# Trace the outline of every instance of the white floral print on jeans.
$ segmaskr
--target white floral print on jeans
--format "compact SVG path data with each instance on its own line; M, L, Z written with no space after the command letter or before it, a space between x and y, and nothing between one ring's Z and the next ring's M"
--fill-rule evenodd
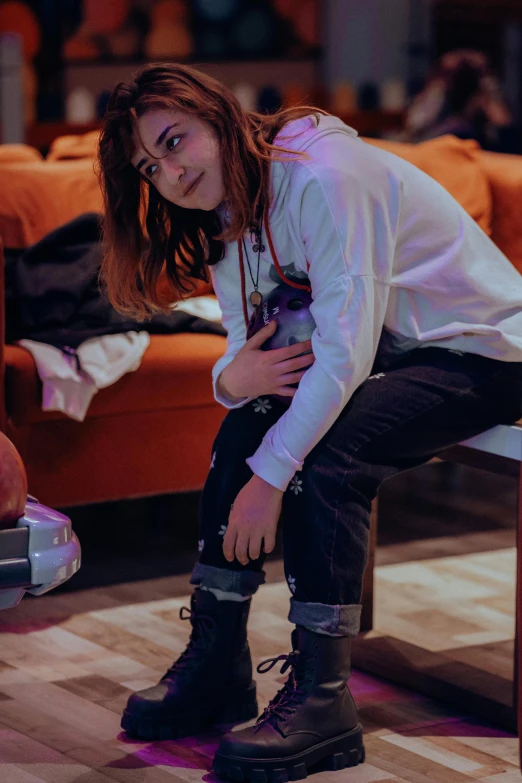
M264 399L259 396L252 404L256 413L266 413L267 411L272 409L269 399Z
M296 495L303 491L302 486L302 481L298 477L297 472L289 483L288 489Z

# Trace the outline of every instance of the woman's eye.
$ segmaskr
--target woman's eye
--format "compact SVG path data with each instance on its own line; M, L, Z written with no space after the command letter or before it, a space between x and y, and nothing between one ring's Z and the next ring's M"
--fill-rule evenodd
M167 149L170 151L176 147L181 139L181 137L179 136L174 136L167 140Z
M174 136L167 140L166 145L169 152L178 146L181 136ZM144 173L148 179L151 179L156 172L158 165L156 164L151 164L144 169Z

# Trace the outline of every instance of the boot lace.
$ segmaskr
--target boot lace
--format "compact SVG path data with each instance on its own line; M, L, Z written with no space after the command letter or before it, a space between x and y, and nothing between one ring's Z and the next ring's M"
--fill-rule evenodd
M286 682L267 706L256 722L256 726L268 721L277 728L277 721L283 719L288 715L293 713L298 705L302 704L307 695L307 691L301 686L311 681L306 676L304 663L299 650L293 650L290 654L268 659L260 663L257 667L258 673L268 673L280 660L284 661L279 673L284 674L290 667L290 673Z
M197 614L185 606L180 609L179 616L181 620L190 620L192 624L192 632L186 649L182 652L180 656L167 671L160 681L168 679L174 674L178 675L184 673L193 669L196 664L201 658L201 652L207 649L212 637L212 633L216 627L216 622L212 617L205 615ZM189 613L184 616L184 612Z

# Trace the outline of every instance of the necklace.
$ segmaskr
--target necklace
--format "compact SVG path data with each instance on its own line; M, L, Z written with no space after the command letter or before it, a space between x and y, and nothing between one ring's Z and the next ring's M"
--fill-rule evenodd
M286 278L279 262L272 238L270 229L268 209L268 203L264 208L264 219L266 235L271 258L280 277L291 287L298 289L306 290L311 293L311 286L308 284L300 284ZM242 241L238 238L237 242L239 265L239 270L241 282L241 287L242 305L245 328L248 330L249 320L247 306L245 278L245 270ZM307 260L307 270L310 266Z
M260 253L265 251L265 247L262 243L262 219L259 227L256 227L251 233L251 240L253 244L253 250L257 255L257 267L256 280L254 281L248 255L247 248L244 237L242 239L246 259L251 279L255 290L250 295L250 301L254 308L258 308L262 302L262 296L258 289L260 262ZM254 240L252 240L252 235L254 236Z

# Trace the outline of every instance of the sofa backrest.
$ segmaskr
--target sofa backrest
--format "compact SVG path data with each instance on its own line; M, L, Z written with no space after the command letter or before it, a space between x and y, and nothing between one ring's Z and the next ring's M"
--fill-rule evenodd
M100 212L102 208L102 198L92 159L82 159L71 161L42 162L34 161L15 162L0 164L0 176L2 183L0 190L0 232L5 248L24 248L36 242L47 233L84 212Z
M95 132L78 138L64 137L57 139L53 146L55 159L43 161L27 159L15 162L5 162L0 158L0 176L2 180L0 191L0 235L6 247L25 247L35 242L51 230L86 211L100 211L102 207L101 195L93 163L93 153L97 137ZM450 135L416 145L379 140L365 139L366 142L386 149L408 160L432 176L444 186L493 239L517 268L522 272L522 233L518 228L518 212L522 190L522 157L483 152L474 141L462 141Z
M464 208L477 222L487 234L491 235L492 204L491 193L487 177L480 166L481 150L477 142L460 140L453 136L445 136L415 145L384 140L364 139L368 143L383 148L410 162L437 180Z
M65 160L69 160L85 158L94 159L97 153L98 143L100 131L91 131L85 134L60 136L51 143L46 159L48 161Z
M18 144L12 143L14 144L0 144L0 166L9 163L15 163L33 161L43 161L43 156L39 151L33 147L22 143Z
M94 167L93 157L85 158L49 161L0 162L0 176L2 184L0 191L0 238L5 248L25 248L36 242L52 230L85 212L102 212L102 196ZM212 284L194 280L196 286L193 296L212 293Z
M463 141L451 136L446 136L416 145L403 144L379 140L366 140L370 143L383 147L415 164L439 181L476 220L516 268L522 274L522 229L520 225L520 205L522 201L522 156L485 152L473 141Z

